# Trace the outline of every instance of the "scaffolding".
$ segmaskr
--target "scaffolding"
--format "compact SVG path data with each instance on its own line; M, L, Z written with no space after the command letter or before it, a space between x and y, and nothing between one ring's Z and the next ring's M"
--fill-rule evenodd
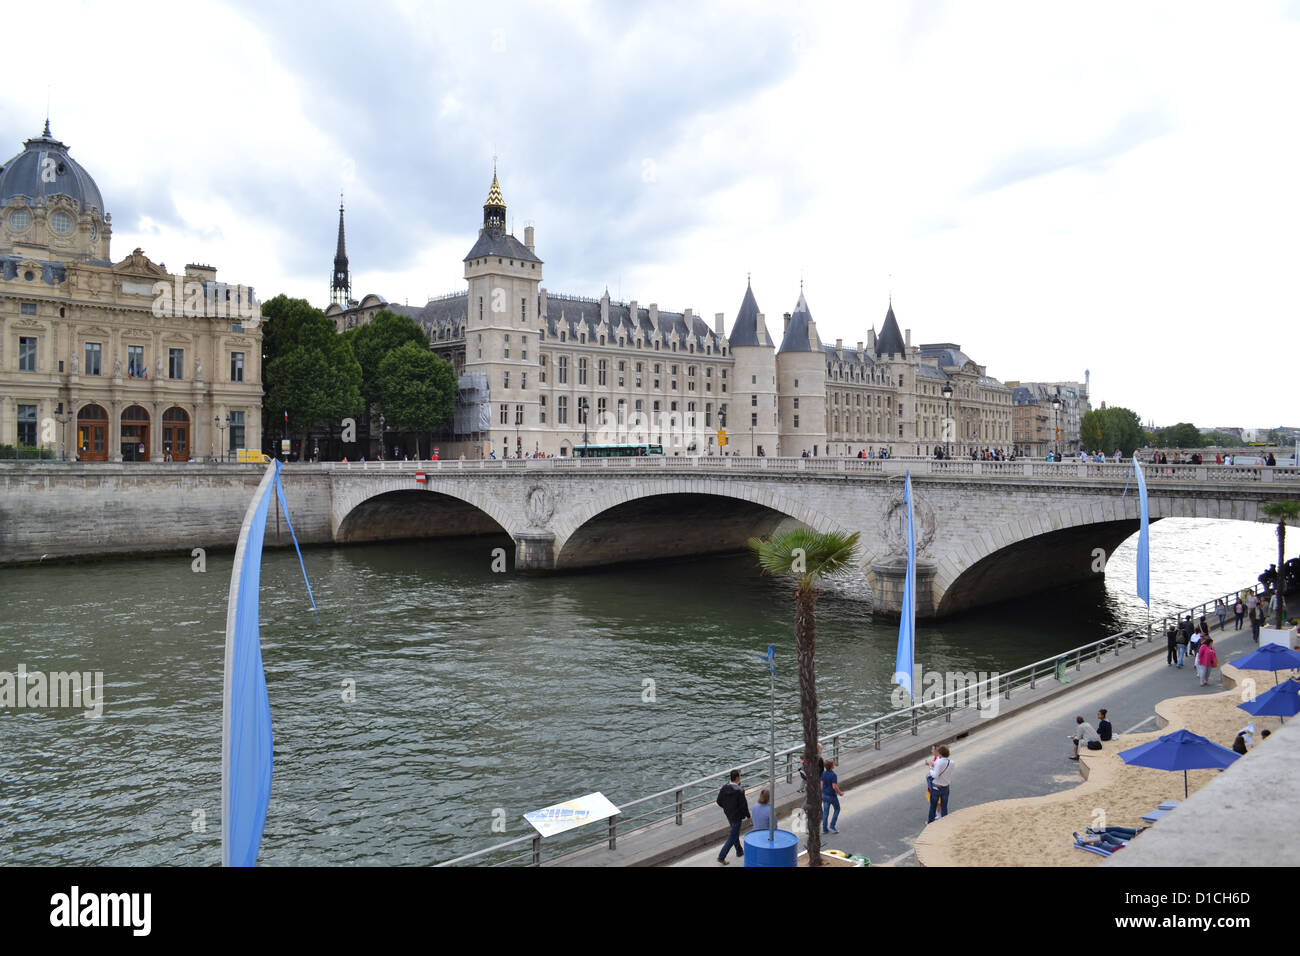
M491 404L487 373L483 372L466 372L459 375L457 400L454 415L454 432L457 437L477 440L480 435L489 431L491 426Z

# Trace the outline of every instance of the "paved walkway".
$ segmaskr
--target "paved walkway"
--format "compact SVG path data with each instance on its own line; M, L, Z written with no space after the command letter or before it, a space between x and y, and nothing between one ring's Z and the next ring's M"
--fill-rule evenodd
M993 723L986 730L950 744L954 763L950 810L994 800L1037 796L1075 786L1081 781L1078 763L1069 759L1075 716L1080 715L1095 726L1097 709L1105 707L1122 744L1122 734L1155 730L1154 705L1165 698L1222 691L1217 670L1209 686L1202 688L1190 661L1181 670L1167 665L1163 635L1134 663L1055 695L1048 700ZM866 856L875 864L916 865L911 844L925 825L928 808L925 790L923 760L929 749L925 744L908 765L856 786L844 786L838 834L823 835L823 846ZM1210 620L1220 660L1226 662L1255 648L1248 625L1234 633L1231 615L1221 637L1216 618ZM696 851L672 865L719 867L715 859L722 841L715 846ZM790 830L790 814L782 813L778 825ZM740 869L733 852L730 869Z

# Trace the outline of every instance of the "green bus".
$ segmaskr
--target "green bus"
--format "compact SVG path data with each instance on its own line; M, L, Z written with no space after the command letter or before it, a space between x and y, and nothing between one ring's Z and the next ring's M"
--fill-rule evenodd
M662 456L664 452L661 444L638 443L632 444L575 445L573 449L573 457L578 458L613 457L637 457L655 455Z

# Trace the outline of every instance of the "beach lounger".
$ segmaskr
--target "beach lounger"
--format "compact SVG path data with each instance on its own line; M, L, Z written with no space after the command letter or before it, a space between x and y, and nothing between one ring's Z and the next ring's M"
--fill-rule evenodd
M1181 801L1165 801L1158 806L1157 810L1169 811L1180 806Z
M1157 809L1141 817L1142 820L1147 823L1153 824L1157 822L1170 811Z
M1112 851L1096 846L1075 841L1073 847L1083 850L1105 857L1109 857L1113 855Z

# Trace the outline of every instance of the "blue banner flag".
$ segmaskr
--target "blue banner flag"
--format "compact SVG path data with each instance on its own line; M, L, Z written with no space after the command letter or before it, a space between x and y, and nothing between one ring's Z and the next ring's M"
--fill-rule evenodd
M222 767L222 866L255 866L265 823L271 790L273 746L271 716L260 644L259 609L260 567L268 511L274 488L288 520L279 472L281 463L274 459L260 483L244 519L238 541L228 599L223 700Z
M1140 526L1137 556L1137 577L1136 586L1138 596L1150 607L1149 533L1148 510L1148 498L1141 464L1135 454L1133 460L1136 471L1140 513Z
M904 589L901 611L894 682L905 688L910 698L915 699L913 683L915 648L915 542L913 526L913 514L912 493L909 469L905 476L903 515L907 561Z

